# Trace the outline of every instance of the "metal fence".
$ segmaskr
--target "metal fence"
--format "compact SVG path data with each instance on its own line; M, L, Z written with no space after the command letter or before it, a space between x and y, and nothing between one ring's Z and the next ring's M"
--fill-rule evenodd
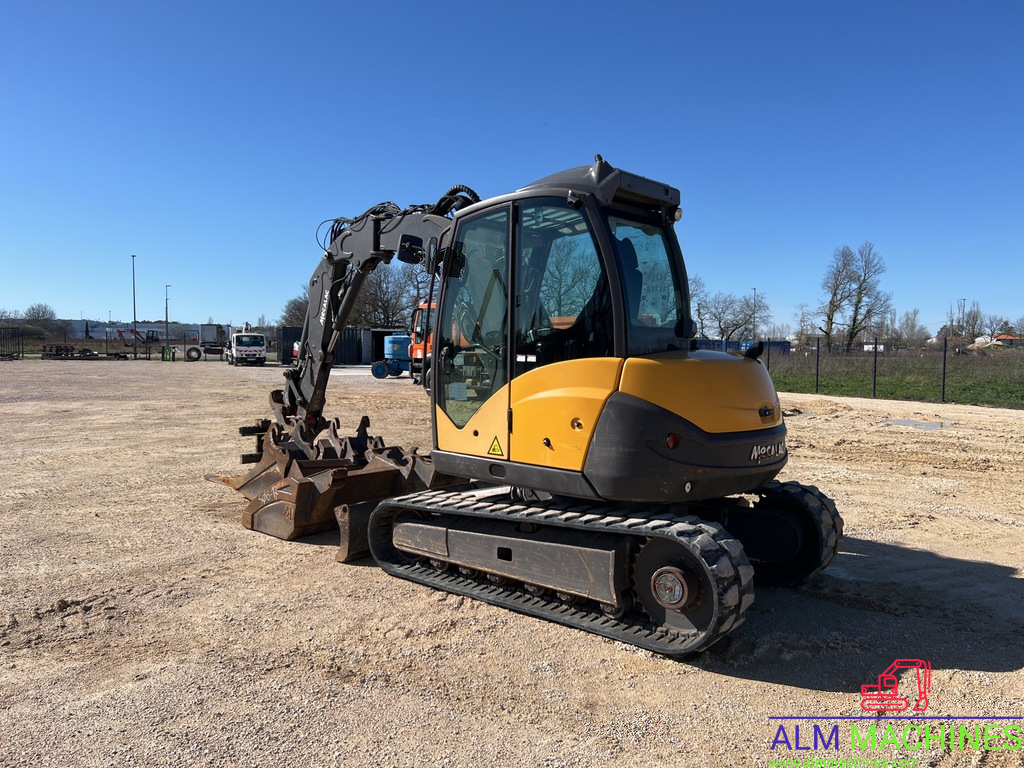
M24 357L24 341L20 327L0 327L0 359L16 359Z
M764 358L777 388L784 391L932 402L952 402L1024 408L1024 350L997 346L980 347L944 338L924 349L891 349L878 342L863 344L851 352L840 349L829 350L819 339L808 345L794 347L790 354L773 356L770 361Z

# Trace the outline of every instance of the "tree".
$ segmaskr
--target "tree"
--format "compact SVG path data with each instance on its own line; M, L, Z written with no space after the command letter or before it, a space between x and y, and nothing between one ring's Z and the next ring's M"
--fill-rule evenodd
M972 341L982 335L984 330L983 314L978 301L974 300L969 308L963 313L962 328L962 335L966 338Z
M993 338L998 334L1006 332L1004 326L1008 326L1008 321L1002 316L994 314L985 314L982 320L982 326L985 334Z
M56 320L56 314L52 307L44 303L36 303L29 306L24 312L23 317L28 322L45 328L51 326Z
M689 292L691 308L691 314L695 322L697 338L708 339L707 328L709 319L707 315L707 303L709 298L705 284L702 278L692 274L689 278Z
M854 253L847 245L836 249L820 285L826 293L826 298L819 307L819 314L824 318L824 324L820 329L825 339L827 349L832 350L833 338L841 321L841 317L851 297Z
M309 290L308 285L304 285L301 294L289 300L286 304L282 312L279 322L280 326L296 326L300 327L304 326L309 300Z
M700 278L691 278L690 283L691 305L699 337L704 338L714 338L727 341L736 338L756 339L757 335L757 328L766 323L775 330L779 327L770 325L770 308L763 294L748 295L741 298L734 294L719 292L713 295L708 294L703 282Z
M364 327L404 327L410 322L412 311L419 303L425 300L429 289L430 275L417 265L392 263L381 264L366 277L348 320L349 325ZM286 303L278 323L283 326L304 326L309 300L309 286L303 286L302 293ZM332 302L332 311L337 311L337 305Z
M742 310L740 300L733 294L718 292L709 298L705 303L705 310L707 321L714 332L716 338L727 341L740 332L749 323L749 315Z
M367 276L348 321L350 325L365 327L395 327L408 326L419 286L415 271L403 268L408 265L381 264Z
M905 312L898 323L894 323L891 335L894 344L910 347L923 347L930 336L926 327L919 322L919 309L915 308L909 312ZM893 311L893 320L895 317L895 311Z
M819 307L819 314L825 323L821 329L825 337L827 346L831 349L837 337L841 339L845 350L851 351L856 340L869 328L884 323L886 316L891 311L891 295L882 291L880 285L880 277L885 271L884 261L871 242L865 241L855 253L847 245L837 248L823 278L821 285L826 295Z
M798 321L797 340L797 344L807 344L810 338L818 333L815 320L817 314L806 304L800 304L798 308L797 323Z

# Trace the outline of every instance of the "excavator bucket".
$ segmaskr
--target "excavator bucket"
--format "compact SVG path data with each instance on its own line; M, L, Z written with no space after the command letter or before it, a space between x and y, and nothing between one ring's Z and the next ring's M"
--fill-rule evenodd
M436 472L429 456L395 446L386 446L382 438L368 436L369 419L364 416L356 436L340 438L338 419L331 423L325 438L317 443L317 458L311 459L293 446L280 428L266 421L239 430L241 434L257 435L257 453L242 455L243 463L256 463L252 470L238 475L206 475L206 479L228 485L249 500L241 519L245 527L288 540L339 527L342 534L338 560L346 561L367 555L366 526L369 514L380 500L432 488L448 486L462 481Z

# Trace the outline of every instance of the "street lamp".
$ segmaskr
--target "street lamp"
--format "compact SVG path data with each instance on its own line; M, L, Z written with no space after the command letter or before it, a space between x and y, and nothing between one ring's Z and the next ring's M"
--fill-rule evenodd
M136 303L135 261L136 255L131 255L132 261L132 276L133 298L133 356L137 359L137 326Z
M169 332L168 307L168 293L167 289L172 286L170 284L166 284L165 287L165 340L168 345L170 342Z

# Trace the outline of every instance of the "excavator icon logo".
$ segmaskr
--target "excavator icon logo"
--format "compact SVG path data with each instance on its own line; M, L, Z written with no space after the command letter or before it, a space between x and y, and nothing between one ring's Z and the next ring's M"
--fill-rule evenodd
M879 675L877 684L861 685L861 706L863 710L871 712L904 711L910 706L909 700L899 695L896 671L902 669L915 669L917 677L917 701L912 710L923 713L928 707L928 694L931 682L931 662L916 659L896 659L886 670Z

